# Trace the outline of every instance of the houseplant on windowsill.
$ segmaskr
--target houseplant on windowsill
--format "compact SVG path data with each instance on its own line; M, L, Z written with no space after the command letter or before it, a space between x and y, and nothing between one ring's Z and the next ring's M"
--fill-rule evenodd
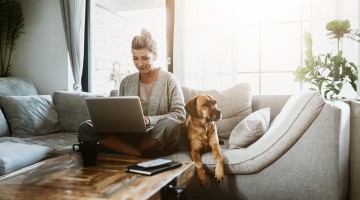
M357 91L357 87L356 83L358 78L358 71L357 67L354 63L350 62L343 56L343 52L340 48L340 43L343 38L348 38L360 43L360 34L359 30L350 28L350 22L347 20L335 20L327 23L326 28L329 32L327 35L329 35L331 39L337 39L337 52L335 56L331 53L313 55L312 48L312 38L310 32L305 32L304 37L306 50L305 53L305 62L303 66L299 66L294 73L295 77L295 81L302 82L308 82L312 87L309 89L317 91L322 94L325 99L342 99L343 97L339 95L344 85L345 84L349 83L354 90Z
M11 58L12 53L15 49L16 43L20 35L24 33L23 30L25 25L24 20L25 20L23 14L22 10L21 3L15 0L0 0L0 77L4 77L8 76L11 69L12 69Z

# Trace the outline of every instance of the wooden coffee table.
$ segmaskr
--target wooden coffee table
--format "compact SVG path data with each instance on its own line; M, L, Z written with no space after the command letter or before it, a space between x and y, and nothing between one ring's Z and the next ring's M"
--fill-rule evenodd
M167 171L151 176L142 175L125 172L125 167L148 159L127 157L105 156L98 156L97 166L89 167L82 167L81 154L65 154L54 158L48 159L31 166L25 168L14 173L0 177L0 199L60 199L160 199L164 194L163 190L171 184L184 189L195 175L194 164L191 162L184 162L181 167Z

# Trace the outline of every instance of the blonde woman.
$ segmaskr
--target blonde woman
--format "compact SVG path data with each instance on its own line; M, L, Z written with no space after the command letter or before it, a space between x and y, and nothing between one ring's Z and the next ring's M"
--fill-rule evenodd
M140 136L118 136L112 135L105 137L98 135L94 132L90 121L87 121L80 125L78 138L80 142L90 142L99 141L102 146L112 151L133 156L139 156L151 157L169 154L177 150L178 145L180 138L180 123L185 119L184 100L181 88L173 74L162 70L154 65L157 58L157 46L155 41L147 30L143 29L140 35L134 37L131 46L131 50L133 58L133 62L138 71L125 77L120 84L119 96L139 96L142 104L145 124L155 126L148 134Z

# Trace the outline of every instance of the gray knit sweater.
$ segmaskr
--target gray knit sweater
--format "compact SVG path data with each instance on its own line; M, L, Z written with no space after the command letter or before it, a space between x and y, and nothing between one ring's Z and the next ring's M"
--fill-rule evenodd
M183 95L182 90L174 75L166 71L160 70L159 73L158 78L154 86L152 94L150 98L148 112L150 123L150 125L155 125L160 119L167 118L172 118L181 122L185 119L184 99ZM125 77L121 82L120 87L119 96L138 96L139 78L139 72L136 72Z

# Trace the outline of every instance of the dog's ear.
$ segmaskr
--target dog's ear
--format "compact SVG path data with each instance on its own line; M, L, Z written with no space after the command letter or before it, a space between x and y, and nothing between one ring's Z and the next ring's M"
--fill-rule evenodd
M205 94L210 100L215 102L216 103L217 103L215 99L212 95L206 94Z
M188 115L195 117L197 116L197 108L196 110L197 104L197 97L192 97L194 98L191 98L185 106L185 109Z

